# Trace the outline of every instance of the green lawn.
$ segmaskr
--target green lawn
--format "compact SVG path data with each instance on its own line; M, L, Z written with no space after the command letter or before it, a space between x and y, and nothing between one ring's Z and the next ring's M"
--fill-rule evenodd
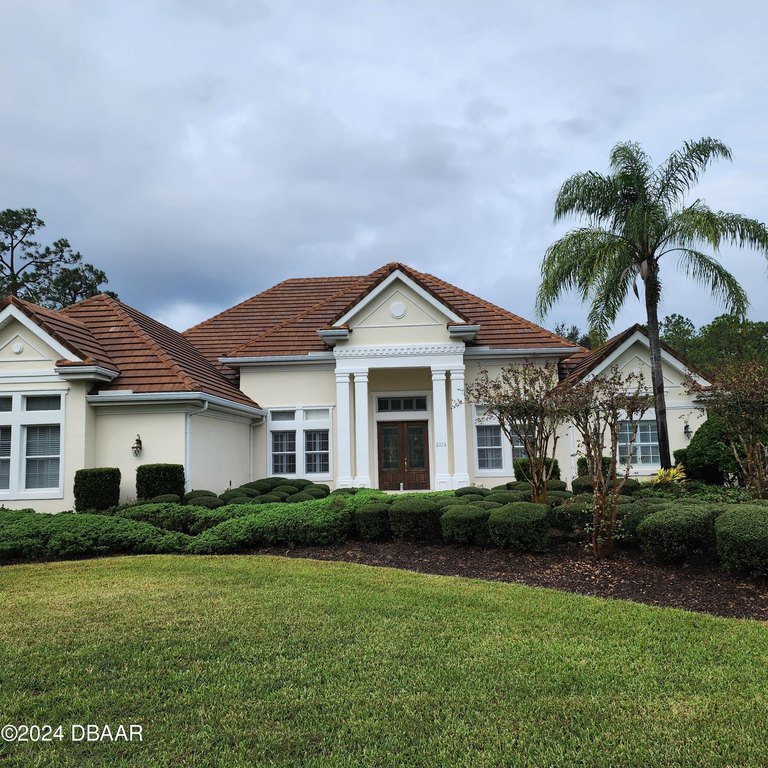
M768 762L768 629L765 625L570 595L541 589L356 566L267 557L217 557L148 556L0 567L0 723L64 724L68 736L71 723L143 724L144 743L71 743L0 745L2 766L405 766L765 766Z

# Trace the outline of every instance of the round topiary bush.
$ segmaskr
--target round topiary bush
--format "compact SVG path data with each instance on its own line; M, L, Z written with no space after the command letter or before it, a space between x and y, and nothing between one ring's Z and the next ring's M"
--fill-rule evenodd
M259 497L258 498L260 503L274 503L281 502L287 497L280 494L266 493Z
M593 486L591 477L585 475L572 479L571 484L572 492L576 495L586 493L593 493Z
M755 505L742 505L723 513L717 517L714 524L717 550L723 569L730 572L745 573L754 577L768 577L768 507Z
M390 514L389 518L391 531L395 539L412 541L423 540L432 540L440 537L440 519L441 511L432 500L409 497L395 500L389 507Z
M177 504L181 503L181 497L175 494L161 494L149 500L151 504L152 503L170 503Z
M306 494L315 499L323 498L328 495L326 491L319 487L310 484L304 487L301 492Z
M379 503L372 503L355 510L354 515L354 520L357 533L360 538L364 540L381 540L389 538L391 534L390 523L389 518L390 508L389 504Z
M450 507L444 511L440 518L440 522L443 538L447 543L466 544L474 543L480 538L487 536L488 532L488 519L491 511L472 504Z
M446 496L432 498L433 502L437 507L442 509L459 504L469 503L462 497L458 497L454 495Z
M299 492L299 488L291 484L285 483L287 484L279 485L272 489L272 492L281 492L286 494L286 496L289 496Z
M486 496L492 492L488 489L481 487L472 486L468 486L456 489L455 494L458 497L465 495L469 495Z
M204 496L217 498L217 496L214 492L207 490L195 490L193 489L185 494L183 498L185 503L188 503L192 500Z
M542 552L546 550L548 545L549 516L547 506L542 504L536 504L525 502L516 502L504 506L491 512L488 521L488 526L490 537L494 544L501 547L507 547L516 551Z
M330 488L327 484L319 483L313 483L313 487L316 488L320 489L324 491L326 496L330 494Z
M500 502L498 503L505 504L530 500L530 493L527 493L519 491L493 491L485 498L489 501Z
M269 494L264 494L270 497L275 500L280 501L285 501L290 494L284 491L274 490L269 492Z
M254 503L254 498L249 496L235 496L227 501L227 505L249 505Z
M299 478L290 480L290 484L296 487L300 490L302 490L308 486L312 485L312 481L310 480Z
M225 502L215 496L210 496L206 495L204 496L197 496L190 502L190 506L203 507L209 509L214 509L225 505Z
M256 497L260 495L260 493L257 489L245 486L241 486L232 490L237 491L239 495L244 496L252 497Z
M657 560L667 563L682 562L693 557L711 554L715 548L715 542L712 510L706 505L687 504L664 507L650 514L637 525L637 533L644 553Z
M548 490L553 491L566 491L567 486L566 482L558 479L552 479L547 482L547 486Z
M296 503L306 501L310 501L316 499L313 495L300 491L296 493L288 496L285 500L288 503Z

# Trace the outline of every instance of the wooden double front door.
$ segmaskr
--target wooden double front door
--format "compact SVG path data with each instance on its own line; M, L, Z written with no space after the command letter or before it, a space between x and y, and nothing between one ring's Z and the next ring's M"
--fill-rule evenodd
M378 446L379 490L409 490L430 489L429 462L428 423L424 421L405 421L401 422L378 422Z

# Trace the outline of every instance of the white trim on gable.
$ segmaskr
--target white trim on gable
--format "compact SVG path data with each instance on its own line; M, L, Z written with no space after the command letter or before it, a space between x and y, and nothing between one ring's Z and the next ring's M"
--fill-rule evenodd
M16 320L34 335L39 338L60 355L61 359L64 359L75 362L84 362L80 358L45 331L16 307L10 304L0 313L0 329L4 328L12 319Z
M635 331L631 336L620 345L602 361L595 366L590 372L583 377L583 380L587 381L609 368L615 361L635 343L639 342L649 350L650 344L646 335L639 331ZM688 369L680 360L663 349L661 349L661 353L662 361L666 363L684 375L690 373L696 382L703 385L711 383Z
M432 294L421 287L400 270L396 269L372 291L334 323L334 327L342 326L380 295L395 282L399 280L424 300L454 323L464 323L465 321L441 302Z

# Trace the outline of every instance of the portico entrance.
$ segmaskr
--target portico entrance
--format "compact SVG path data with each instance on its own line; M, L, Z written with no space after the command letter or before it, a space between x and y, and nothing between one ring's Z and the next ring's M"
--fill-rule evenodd
M384 490L418 490L430 488L428 425L426 421L389 421L378 423L378 444L379 489Z

